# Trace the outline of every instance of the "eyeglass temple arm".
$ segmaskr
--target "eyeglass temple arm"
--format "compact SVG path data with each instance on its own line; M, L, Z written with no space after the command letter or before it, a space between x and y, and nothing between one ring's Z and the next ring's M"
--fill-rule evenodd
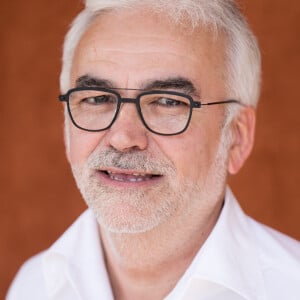
M244 106L244 104L237 100L232 99L228 99L230 100L219 101L203 103L199 102L194 102L194 103L193 107L198 108L199 108L204 105L208 105L207 106L211 105L226 104L230 103L234 103Z

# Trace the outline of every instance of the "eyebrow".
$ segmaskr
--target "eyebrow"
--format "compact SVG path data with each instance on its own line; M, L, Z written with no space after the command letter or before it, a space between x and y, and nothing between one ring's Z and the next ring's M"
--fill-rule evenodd
M158 80L150 81L143 85L142 89L146 90L163 89L161 90L169 89L173 89L182 91L190 95L196 95L200 94L198 93L196 88L192 82L192 81L186 78L182 77L173 77L163 80Z
M81 88L90 87L109 88L113 88L113 84L109 80L101 79L103 78L98 78L88 75L83 75L76 80L76 82L75 86Z
M196 88L192 82L192 81L187 78L179 76L171 77L165 79L155 80L150 80L145 83L139 88L124 88L118 87L109 80L92 76L87 74L80 77L76 80L76 87L84 88L87 87L92 87L113 89L120 90L139 90L143 91L160 90L167 90L172 89L179 90L187 94L191 95L195 95L199 96L200 92Z

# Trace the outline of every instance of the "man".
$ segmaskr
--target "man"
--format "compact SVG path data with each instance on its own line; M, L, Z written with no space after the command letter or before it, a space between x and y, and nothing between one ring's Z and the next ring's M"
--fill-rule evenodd
M8 299L207 299L258 299L300 299L300 243L256 222L244 214L226 184L229 174L237 174L249 155L253 145L255 122L255 109L259 94L260 72L260 56L256 41L243 17L232 0L203 1L139 0L108 1L88 0L84 11L77 17L66 38L61 79L61 101L65 103L65 129L66 151L77 184L89 208L51 248L28 261L19 272L8 294Z

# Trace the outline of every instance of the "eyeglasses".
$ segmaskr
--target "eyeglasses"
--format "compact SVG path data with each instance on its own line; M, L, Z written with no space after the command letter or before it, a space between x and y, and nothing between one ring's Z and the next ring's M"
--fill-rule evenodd
M124 98L113 89L90 87L70 89L66 94L59 96L59 100L67 103L68 112L71 120L76 127L85 131L96 132L106 130L112 126L118 115L122 103L131 103L135 104L140 118L145 127L150 131L156 134L167 136L180 134L188 128L194 108L200 108L205 105L214 105L232 103L242 104L236 100L228 100L213 102L202 103L198 101L194 101L192 97L186 94L180 92L157 90L143 92L137 95L136 98Z

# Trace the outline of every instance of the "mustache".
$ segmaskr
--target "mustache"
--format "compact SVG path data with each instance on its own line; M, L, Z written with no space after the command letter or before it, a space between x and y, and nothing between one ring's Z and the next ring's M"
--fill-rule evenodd
M128 170L137 170L142 171L146 173L158 174L171 173L175 173L176 169L171 161L166 158L162 159L155 158L148 153L141 151L132 150L127 152L121 152L114 149L105 149L107 150L94 151L87 160L87 164L89 168L95 169L116 168Z

